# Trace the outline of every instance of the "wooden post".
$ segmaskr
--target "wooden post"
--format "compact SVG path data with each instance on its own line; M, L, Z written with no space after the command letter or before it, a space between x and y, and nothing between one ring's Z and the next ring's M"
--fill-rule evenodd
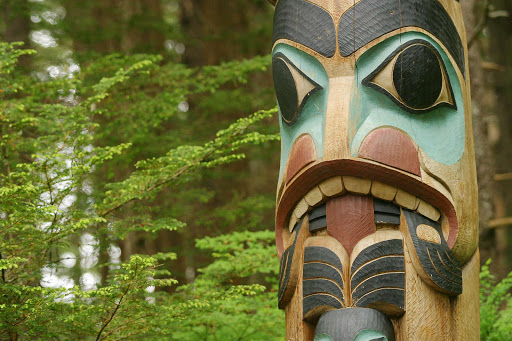
M286 311L287 340L305 341L400 340L479 340L479 310L478 277L479 272L477 190L472 128L466 38L459 1L453 0L269 0L275 7L272 60L274 82L279 109L282 141L281 166L277 191L276 244L281 261L279 307Z

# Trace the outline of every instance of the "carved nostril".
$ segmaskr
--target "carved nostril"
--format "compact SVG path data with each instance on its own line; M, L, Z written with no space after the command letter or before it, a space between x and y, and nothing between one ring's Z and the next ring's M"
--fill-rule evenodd
M416 147L408 136L395 129L389 128L379 128L369 133L361 144L358 154L359 157L371 160L421 176L419 159Z

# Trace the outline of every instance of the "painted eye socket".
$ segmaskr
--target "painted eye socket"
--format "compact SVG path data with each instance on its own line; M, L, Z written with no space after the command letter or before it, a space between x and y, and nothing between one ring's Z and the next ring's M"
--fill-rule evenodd
M299 69L283 54L278 52L273 56L272 66L273 78L277 99L281 113L282 118L285 123L289 125L293 125L299 116L308 99L315 93L324 88L306 75Z
M363 80L362 84L381 92L406 111L413 114L420 114L429 112L440 107L448 107L456 110L453 92L444 63L435 47L423 40L411 40L392 53L381 65Z

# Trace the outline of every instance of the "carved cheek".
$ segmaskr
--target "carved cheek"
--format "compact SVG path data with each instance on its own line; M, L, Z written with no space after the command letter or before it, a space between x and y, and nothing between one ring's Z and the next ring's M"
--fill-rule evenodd
M302 169L309 164L317 160L315 144L312 138L308 133L303 135L299 136L292 146L288 162L286 173L286 182L288 182Z
M420 165L417 150L410 138L398 130L390 128L379 128L369 133L362 143L358 153L359 157L371 160L421 176L420 169Z

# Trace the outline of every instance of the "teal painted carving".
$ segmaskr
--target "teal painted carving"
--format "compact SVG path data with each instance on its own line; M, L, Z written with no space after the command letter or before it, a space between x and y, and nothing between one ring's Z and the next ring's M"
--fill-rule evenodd
M299 70L303 75L298 72L293 74L297 78L303 77L307 82L308 78L321 87L316 91L306 98L297 117L294 119L292 124L287 123L282 116L281 107L281 103L277 103L280 108L280 117L281 141L282 141L281 152L280 177L281 177L293 143L297 137L303 134L310 134L315 144L316 152L318 158L323 157L324 145L324 138L327 100L329 85L329 81L326 73L321 63L314 57L289 45L283 44L277 44L273 51L272 55L273 61L276 55L283 54L286 58L285 62L293 64L287 66L293 70ZM298 98L298 105L302 103L302 98Z
M354 341L388 341L388 338L381 333L377 331L368 329L365 329L358 333ZM315 336L314 341L333 341L333 340L328 334L324 333Z
M314 341L332 341L332 339L328 334L322 333L323 334L319 334L315 336Z
M380 332L374 330L368 329L366 329L359 332L354 340L355 341L388 341L388 338Z
M371 48L358 59L356 66L356 78L352 90L350 109L349 141L352 155L356 156L360 146L366 136L374 129L387 126L398 128L410 136L427 156L436 161L446 165L452 165L460 159L464 151L465 137L465 125L464 108L461 85L455 69L447 55L440 45L425 34L414 32L409 32L394 36ZM424 41L435 48L442 60L446 68L446 79L453 90L453 106L439 106L421 114L412 114L403 109L387 96L373 88L364 85L363 80L380 66L391 55L401 46L413 40L419 40Z

